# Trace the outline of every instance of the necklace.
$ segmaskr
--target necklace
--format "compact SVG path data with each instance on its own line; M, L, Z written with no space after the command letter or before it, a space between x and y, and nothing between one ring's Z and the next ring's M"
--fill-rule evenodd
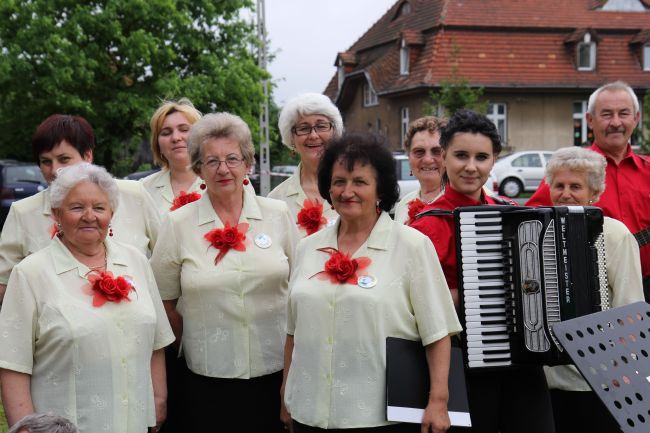
M90 270L94 270L101 269L107 270L107 249L105 244L103 244L104 254L104 261L103 265L93 266L94 267L89 267Z

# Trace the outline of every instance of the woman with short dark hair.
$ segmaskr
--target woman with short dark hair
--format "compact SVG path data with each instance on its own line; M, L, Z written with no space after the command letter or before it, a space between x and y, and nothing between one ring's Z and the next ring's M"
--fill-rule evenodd
M459 207L500 204L497 199L484 193L483 187L502 147L501 140L494 124L485 115L466 110L459 110L451 118L441 134L440 143L447 182L443 194L430 205L424 208L423 212L434 209L445 211L418 219L410 225L428 236L432 241L440 261L455 304L459 307L455 226L450 212ZM492 433L503 432L553 433L553 421L548 391L541 366L523 366L510 369L485 371L467 370L466 376L472 431Z
M282 395L286 407L281 414L282 421L297 432L343 429L352 432L389 432L420 431L421 426L390 423L386 420L385 391L385 343L388 336L421 341L425 347L431 380L430 397L422 421L422 431L444 432L449 426L447 407L450 349L449 336L459 332L460 326L434 250L426 237L404 225L393 221L388 214L398 198L398 188L393 157L383 142L375 135L350 135L333 141L324 152L318 171L318 185L321 196L332 204L340 216L336 224L303 239L298 246L290 287L284 378Z

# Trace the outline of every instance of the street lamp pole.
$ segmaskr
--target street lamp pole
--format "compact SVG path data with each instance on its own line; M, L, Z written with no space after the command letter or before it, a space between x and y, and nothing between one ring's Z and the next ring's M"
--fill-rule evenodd
M270 160L269 137L269 81L266 77L260 81L263 89L264 97L259 118L260 140L260 152L259 161L260 165L259 169L260 175L260 194L265 197L270 191ZM265 4L264 0L257 0L257 32L260 45L258 52L258 66L264 71L266 71L267 65L267 43L265 21Z

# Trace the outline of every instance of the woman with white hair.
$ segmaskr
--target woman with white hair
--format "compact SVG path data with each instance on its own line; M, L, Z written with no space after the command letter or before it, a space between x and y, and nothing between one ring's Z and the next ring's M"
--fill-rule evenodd
M611 417L604 411L598 398L588 385L574 366L544 367L551 395L557 432L573 432L577 431L604 432L618 431L618 427ZM546 167L546 181L550 188L550 195L554 206L589 206L596 202L605 188L605 175L606 161L603 156L593 151L577 147L566 147L556 151ZM623 223L605 216L603 228L604 239L607 262L607 272L610 300L613 307L644 300L641 271L639 247L634 237ZM576 413L589 413L589 417L576 417Z
M67 419L58 415L46 414L39 414L35 413L26 416L13 426L8 433L78 433L76 426Z
M60 170L50 187L50 197L57 233L48 246L29 256L14 267L9 280L0 319L0 378L4 407L10 426L33 412L46 412L68 417L82 433L111 432L144 433L151 427L161 426L166 414L166 392L163 348L173 341L173 335L165 314L152 271L145 256L134 247L114 241L107 236L111 219L117 209L120 192L116 182L103 168L86 163L80 163Z
M151 259L151 264L171 323L178 340L182 340L183 353L189 370L184 381L186 391L183 396L186 430L192 432L215 431L215 420L234 419L241 426L235 431L280 432L283 427L279 420L288 283L295 244L298 237L296 226L284 202L254 195L244 188L245 176L254 159L254 148L249 128L240 117L227 113L206 114L191 127L188 146L192 169L204 182L207 188L203 197L169 214ZM182 317L176 308L180 298L183 302Z
M341 137L343 130L342 118L338 109L327 96L315 93L304 93L290 100L283 108L279 117L279 127L283 144L299 155L301 160L297 172L279 185L267 196L286 202L302 236L309 235L335 222L338 215L331 205L323 200L318 191L317 180L318 166L325 148L331 139Z

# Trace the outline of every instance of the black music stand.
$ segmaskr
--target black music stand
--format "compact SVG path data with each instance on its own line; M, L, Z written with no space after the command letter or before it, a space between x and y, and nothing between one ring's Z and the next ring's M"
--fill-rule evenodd
M561 322L553 327L555 334L581 373L618 423L623 432L646 433L650 431L650 305L644 302L640 302L611 309Z

